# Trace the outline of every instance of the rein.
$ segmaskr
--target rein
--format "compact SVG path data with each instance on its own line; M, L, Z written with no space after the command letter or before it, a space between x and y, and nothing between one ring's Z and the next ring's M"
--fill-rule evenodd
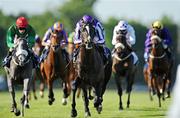
M120 58L117 54L113 54L112 57L114 57L119 61L123 61L127 59L131 56L132 53L129 53L126 57L122 58Z
M160 56L155 56L151 54L149 54L149 57L153 59L159 59L163 58L166 54L165 52Z

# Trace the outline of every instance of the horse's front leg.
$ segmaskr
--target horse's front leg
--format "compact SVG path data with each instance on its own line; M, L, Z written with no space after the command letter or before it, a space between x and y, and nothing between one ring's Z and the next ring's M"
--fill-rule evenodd
M52 105L55 100L53 90L53 80L52 80L48 78L47 77L48 83L47 81L49 93L48 94L48 99L49 97L48 104L51 105Z
M89 109L88 105L89 107L89 102L87 92L87 88L83 85L85 87L81 88L83 89L83 96L85 109L85 117L87 117L91 116Z
M62 105L66 105L67 103L67 99L69 95L68 90L67 84L64 80L63 85L63 92Z
M118 90L119 100L119 110L123 110L122 97L122 92L121 81L118 75L116 73L115 76L115 82Z
M8 87L11 98L12 102L11 110L10 111L15 113L16 116L19 116L20 114L20 110L17 109L17 105L15 99L15 93L13 80L8 78L7 81L8 79Z
M29 102L28 98L30 89L31 82L31 78L25 78L24 80L24 84L23 89L24 87L23 92L23 96L21 101L22 103L25 107L26 108L31 108L29 106Z
M130 97L132 89L132 88L134 81L134 74L129 74L127 78L127 90L126 88L128 95L127 104L127 108L129 108L130 102Z
M100 83L96 85L95 88L95 96L96 94L94 101L94 106L99 114L101 113L102 109L102 101L103 101L102 97L102 93L103 89L102 91L102 85L104 84Z
M71 117L76 117L77 116L76 103L76 99L75 101L76 97L76 93L78 84L77 85L77 80L73 80L75 81L72 81L72 94L73 92L72 105L71 103L72 108L71 113Z

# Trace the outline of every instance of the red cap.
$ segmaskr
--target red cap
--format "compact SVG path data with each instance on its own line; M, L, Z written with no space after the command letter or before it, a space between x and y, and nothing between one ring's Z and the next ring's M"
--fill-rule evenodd
M16 26L19 28L26 28L28 24L28 22L26 18L24 17L19 17L16 21Z

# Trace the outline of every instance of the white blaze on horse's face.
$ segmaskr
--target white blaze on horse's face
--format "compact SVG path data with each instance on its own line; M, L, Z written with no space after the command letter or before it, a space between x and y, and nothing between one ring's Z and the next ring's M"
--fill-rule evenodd
M88 35L86 45L86 49L92 49L91 40L90 33L90 29L88 25L84 28L86 28Z
M159 36L155 35L153 35L150 39L152 43L152 47L155 48L155 45L161 42L162 40Z
M154 34L151 38L150 37L151 41L157 40L155 41L161 42L162 40L159 36L155 35Z

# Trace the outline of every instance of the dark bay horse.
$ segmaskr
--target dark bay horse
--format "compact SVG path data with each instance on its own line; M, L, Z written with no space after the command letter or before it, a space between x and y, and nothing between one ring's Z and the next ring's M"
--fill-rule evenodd
M60 77L62 79L63 83L63 91L64 95L62 100L62 104L65 105L67 104L67 97L69 96L71 88L70 82L68 78L69 78L69 68L67 60L64 58L63 54L63 50L61 46L60 45L61 40L62 42L63 36L64 35L57 33L52 33L51 37L50 38L51 46L50 44L49 52L46 59L42 62L40 67L42 76L46 79L46 81L48 88L49 92L48 95L49 99L48 102L51 106L54 101L55 100L53 90L53 81L58 78Z
M137 71L137 66L133 64L133 58L132 51L128 44L127 44L125 35L123 34L119 34L116 39L118 43L115 46L115 53L112 55L113 59L112 71L113 71L116 84L118 89L119 101L119 110L121 110L123 109L122 98L123 91L122 84L122 77L124 77L125 78L127 83L126 92L128 93L127 108L129 108L130 102L130 97L132 89L132 86L134 82L135 75L136 69Z
M40 70L40 68L36 68L33 74L33 78L32 85L33 95L34 99L37 99L36 90L36 83L39 79L40 83L40 88L39 86L40 92L39 93L41 98L45 97L44 96L45 81L42 76ZM43 46L41 44L41 40L40 40L38 41L37 41L33 47L33 52L34 50L35 55L40 56L43 49Z
M12 58L10 62L10 67L5 67L5 69L7 76L9 92L10 92L12 100L12 107L11 112L14 112L17 116L21 114L23 117L24 115L24 107L27 108L29 108L28 96L30 88L30 83L32 79L32 77L33 63L31 58L32 56L31 51L30 53L29 48L26 39L22 38L17 38L19 39L14 40L15 44L15 46L14 50L12 54ZM15 98L15 90L14 86L17 84L22 84L23 86L23 95L21 99L22 108L21 109L21 113L20 111L17 107L17 104Z
M149 58L148 65L149 63L147 70L144 70L145 81L148 83L150 99L152 100L152 92L157 93L157 94L159 101L159 107L161 107L161 97L164 101L165 99L164 93L167 85L168 83L170 86L169 80L171 80L171 65L167 55L164 49L162 40L159 36L159 32L156 30L155 29L152 33L151 42L152 46L150 50ZM168 85L168 94L170 94L170 88Z
M104 90L106 85L104 84L107 84L105 80L105 71L102 57L99 52L97 48L96 44L94 44L92 40L94 39L95 33L95 28L89 23L90 24L86 24L81 30L80 37L82 40L82 42L79 48L79 52L77 56L77 60L75 66L74 65L75 74L72 89L73 96L72 100L72 104L71 117L75 117L77 116L76 105L76 100L75 102L76 95L76 91L78 87L81 87L83 91L83 95L85 110L85 116L87 117L91 115L90 112L88 105L89 107L89 101L87 96L87 90L89 87L93 87L95 94L94 106L99 114L102 110L102 103L103 97L102 99L105 90Z

